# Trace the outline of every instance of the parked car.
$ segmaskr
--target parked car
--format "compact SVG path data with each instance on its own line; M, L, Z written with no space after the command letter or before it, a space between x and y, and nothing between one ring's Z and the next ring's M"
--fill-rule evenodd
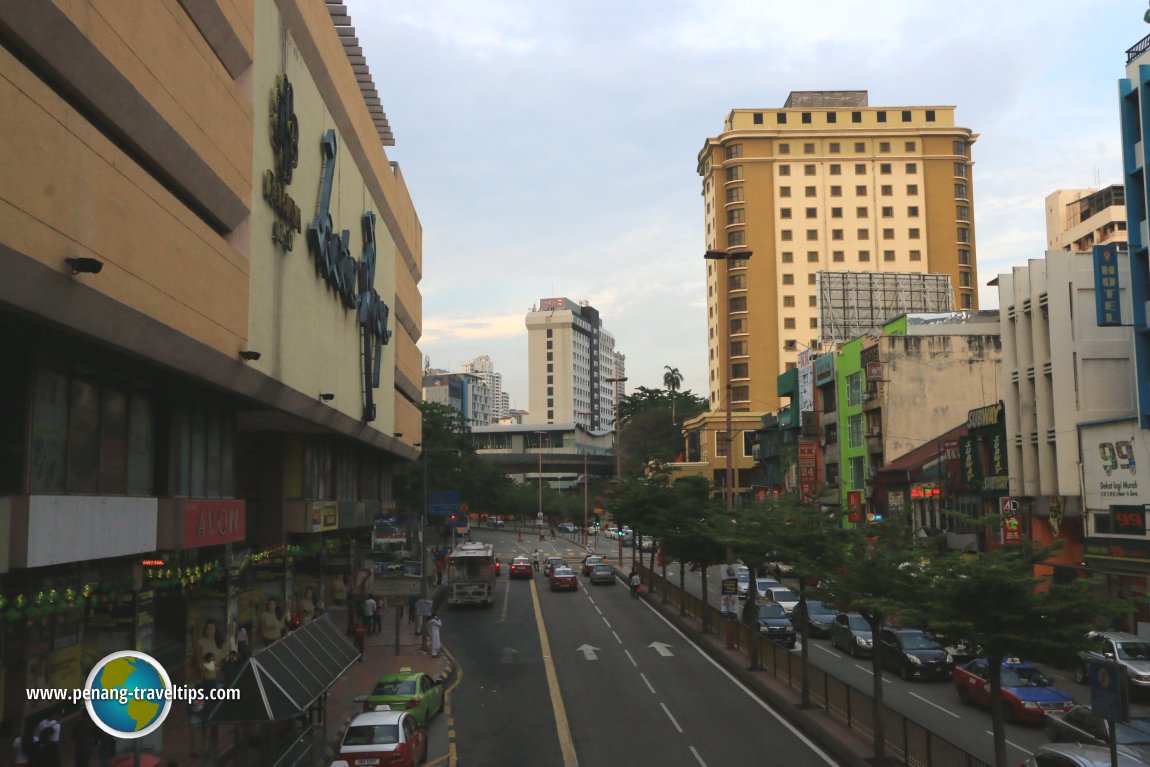
M351 764L360 765L394 765L398 767L412 767L426 760L428 748L426 729L419 726L412 715L404 711L388 710L359 714L352 720L342 740L338 756Z
M750 569L742 565L729 565L723 568L723 578L735 577L737 581L738 599L744 599L747 597L751 579Z
M562 557L554 556L549 556L544 560L543 569L544 576L550 576L555 567L566 567L567 565L566 561Z
M1001 694L1007 721L1041 724L1049 712L1066 712L1075 705L1071 695L1053 686L1052 681L1033 665L1016 659L1009 659L1002 664L1000 672L1001 682ZM989 676L990 666L985 658L977 658L955 668L951 679L960 700L964 705L989 706L991 701Z
M948 652L924 631L911 628L884 627L880 631L877 648L883 667L894 671L907 680L926 678L951 679L953 675L954 661Z
M1093 631L1087 633L1085 638L1086 648L1078 653L1080 663L1075 670L1075 680L1080 683L1088 683L1088 666L1091 661L1107 661L1116 662L1125 667L1132 692L1136 690L1150 690L1150 641L1129 633L1104 631Z
M757 619L760 635L765 636L772 640L789 648L793 648L796 643L796 635L794 627L785 610L780 604L773 602L758 602L758 608Z
M1077 705L1064 712L1052 712L1046 716L1045 727L1047 737L1054 742L1072 742L1104 746L1109 745L1109 735L1106 721L1096 715L1089 706ZM1128 722L1115 722L1116 738L1119 745L1142 746L1141 751L1145 751L1150 745L1150 717L1132 717Z
M1021 763L1021 767L1111 767L1112 764L1108 747L1077 744L1060 743L1056 744L1045 744L1038 747L1030 758ZM1119 746L1118 753L1118 767L1150 767L1150 762L1127 747Z
M403 667L398 672L384 674L378 678L372 691L364 701L364 712L375 711L377 706L385 705L394 710L404 710L413 715L419 725L426 726L430 719L444 709L444 691L442 685L424 672L416 672L408 667Z
M832 647L846 651L851 657L870 657L873 651L873 639L870 624L863 616L855 613L839 613L835 617L831 627L831 641Z
M793 612L799 601L798 595L790 589L779 586L766 588L764 595L765 599L781 604L789 615Z
M589 577L591 585L603 584L614 585L617 581L613 566L606 564L597 564L592 567Z
M577 528L573 523L567 522L563 522L558 524L556 528L559 532L568 533L572 533L576 532Z
M513 557L509 570L509 577L513 579L516 578L533 578L533 566L529 558L524 556Z
M838 611L826 603L816 600L806 600L805 608L801 604L792 614L792 619L796 624L796 629L801 630L802 622L806 623L808 634L812 637L827 637L831 635L831 628Z
M774 588L781 588L782 584L777 580L773 578L764 578L755 578L757 598L762 599L767 599L767 590Z
M578 590L578 581L575 572L572 568L565 566L556 566L552 568L550 576L550 588L552 591L563 590Z
M503 528L505 524L503 520L491 517L490 517L485 520L485 524L487 527L498 528Z

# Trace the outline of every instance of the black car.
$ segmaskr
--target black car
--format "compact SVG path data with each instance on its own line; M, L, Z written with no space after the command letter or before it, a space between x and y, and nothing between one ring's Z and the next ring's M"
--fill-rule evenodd
M835 617L831 627L831 644L833 648L844 649L851 657L871 657L873 650L873 641L871 628L869 623L863 616L856 613L839 613Z
M897 672L903 678L908 680L925 678L944 679L948 681L952 678L954 664L952 656L926 632L918 629L885 627L880 631L877 649L883 667Z
M758 614L757 618L760 634L788 648L793 648L796 643L796 635L795 628L782 605L774 602L759 602L758 607Z
M806 622L808 634L812 637L829 637L834 619L839 611L821 601L807 600L795 608L793 616L797 628L801 628L802 621Z

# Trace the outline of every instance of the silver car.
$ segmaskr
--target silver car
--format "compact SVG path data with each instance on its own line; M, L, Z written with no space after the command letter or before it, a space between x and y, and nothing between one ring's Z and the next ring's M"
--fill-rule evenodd
M592 585L601 584L614 585L616 582L614 567L608 564L596 564L591 567L589 576L589 580Z
M1030 758L1022 763L1022 767L1111 767L1109 748L1104 746L1059 743L1040 745ZM1150 761L1125 746L1118 746L1118 767L1150 767Z
M1081 663L1075 668L1075 680L1080 683L1088 683L1088 666L1091 661L1103 661L1116 662L1126 668L1128 681L1136 688L1150 689L1150 641L1129 633L1104 631L1093 631L1086 634L1085 640L1086 648L1077 654Z

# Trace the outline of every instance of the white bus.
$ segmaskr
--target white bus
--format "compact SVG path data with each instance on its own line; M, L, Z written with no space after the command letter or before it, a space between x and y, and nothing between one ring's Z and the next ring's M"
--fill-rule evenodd
M476 604L493 605L496 578L494 553L492 544L469 542L457 546L450 555L448 561L448 570L449 604Z

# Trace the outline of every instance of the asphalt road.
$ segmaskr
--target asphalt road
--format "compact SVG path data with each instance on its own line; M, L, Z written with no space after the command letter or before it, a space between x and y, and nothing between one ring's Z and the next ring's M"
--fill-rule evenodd
M454 656L458 675L452 702L459 765L565 765L651 764L705 767L775 764L791 767L833 767L836 763L702 653L644 602L632 600L624 584L592 586L581 576L578 592L550 592L540 573L529 580L499 579L495 608L451 609L444 614L444 640ZM512 555L542 548L546 554L559 553L577 567L581 554L571 541L516 540L514 534L475 532L475 537L493 541L506 566Z

